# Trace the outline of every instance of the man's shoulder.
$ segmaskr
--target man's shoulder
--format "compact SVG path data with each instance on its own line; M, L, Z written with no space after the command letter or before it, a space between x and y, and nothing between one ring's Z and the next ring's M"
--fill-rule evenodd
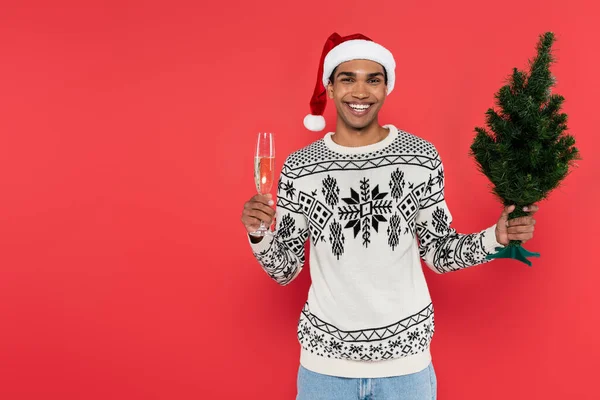
M291 167L300 165L304 165L316 162L321 160L327 151L327 149L324 143L322 138L321 138L297 150L290 153L285 162L289 166Z
M434 158L438 157L438 151L433 143L417 135L401 129L398 129L398 137L396 145L400 149L404 152L409 152L422 155L427 156Z
M284 163L285 169L292 169L303 168L317 164L331 161L348 160L353 160L357 158L375 158L386 157L392 155L413 155L421 156L432 159L438 158L439 154L433 143L421 137L407 131L396 128L398 133L393 143L385 148L369 153L358 155L335 153L329 150L325 142L324 138L320 138L289 154Z

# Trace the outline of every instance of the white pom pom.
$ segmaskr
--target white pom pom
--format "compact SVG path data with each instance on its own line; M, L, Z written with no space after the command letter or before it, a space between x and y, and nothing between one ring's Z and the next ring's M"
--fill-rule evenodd
M321 131L325 128L326 122L324 117L322 116L313 115L309 114L304 119L304 126L309 130L314 131L316 132Z

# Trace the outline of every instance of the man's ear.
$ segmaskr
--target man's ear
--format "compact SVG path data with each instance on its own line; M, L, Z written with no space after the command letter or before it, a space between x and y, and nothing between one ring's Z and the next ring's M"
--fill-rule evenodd
M327 94L330 99L333 99L333 85L330 80L327 86Z

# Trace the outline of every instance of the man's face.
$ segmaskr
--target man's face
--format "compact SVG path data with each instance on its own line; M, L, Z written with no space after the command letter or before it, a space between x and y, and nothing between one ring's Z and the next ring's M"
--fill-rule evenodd
M333 81L328 84L327 90L329 98L334 100L339 118L350 128L356 130L362 130L377 121L377 115L383 104L387 95L387 87L385 83L384 66L369 60L352 60L339 65L335 71Z

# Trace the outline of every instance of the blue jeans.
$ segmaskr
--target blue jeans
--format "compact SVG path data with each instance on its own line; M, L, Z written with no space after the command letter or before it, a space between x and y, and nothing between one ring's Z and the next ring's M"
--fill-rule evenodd
M432 362L423 370L412 374L380 378L347 378L337 377L315 373L300 366L297 379L298 393L296 400L436 400L437 388L437 381Z

